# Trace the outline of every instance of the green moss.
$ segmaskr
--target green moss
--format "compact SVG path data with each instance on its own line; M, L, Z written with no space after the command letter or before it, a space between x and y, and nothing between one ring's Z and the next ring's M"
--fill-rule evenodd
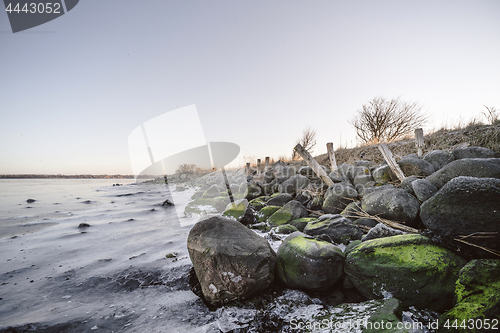
M250 200L249 205L253 206L256 210L260 210L264 207L266 206L266 202L269 198L270 197L263 196Z
M317 228L327 227L330 223L329 219L324 221L313 221L307 224L306 228L304 229L310 230L319 229Z
M281 208L278 210L272 215L268 218L267 222L273 225L279 226L280 225L287 224L292 218L292 213L285 211Z
M259 222L266 222L269 217L273 215L276 211L277 211L282 207L276 206L267 206L263 208L256 214Z
M321 241L297 232L287 238L278 251L278 255L276 270L278 277L287 285L292 288L302 285L302 288L309 289L303 285L304 276L309 274L313 270L319 269L319 266L313 265L321 265L321 269L325 269L325 264L329 263L332 258L332 249L343 257L342 251L337 247L326 241ZM318 264L321 260L325 260L322 264Z
M383 297L387 291L403 302L403 306L419 306L428 307L438 311L451 305L451 300L454 290L454 284L458 276L458 271L467 263L464 259L450 251L435 245L426 237L420 235L412 234L380 238L364 242L354 248L346 256L346 273L359 291L367 297Z
M289 222L289 224L294 226L295 227L300 231L303 231L306 225L310 222L316 221L318 219L314 218L298 218L300 219L296 219Z
M242 202L239 203L234 205L230 206L230 208L225 210L222 215L225 217L238 221L244 216L247 207L246 203Z
M289 234L299 230L295 227L289 224L283 224L285 225L280 225L277 229L277 233L284 234Z
M458 322L471 319L500 319L500 313L498 310L500 307L500 260L496 259L483 259L481 260L472 260L460 270L459 276L455 288L456 304L454 308L444 314L440 319L442 321L450 320L451 321L458 319ZM477 332L474 330L467 330L467 332Z

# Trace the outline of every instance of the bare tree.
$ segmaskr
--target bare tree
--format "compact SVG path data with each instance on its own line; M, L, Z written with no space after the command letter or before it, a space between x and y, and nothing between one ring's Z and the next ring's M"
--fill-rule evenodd
M427 117L421 113L421 107L415 103L401 102L399 98L388 100L382 97L376 97L371 101L363 105L361 110L358 111L358 115L349 123L355 127L358 137L365 143L391 142L414 131L414 129L422 126L426 122Z
M186 164L188 163L179 165L177 171L176 169L176 173L181 173L179 174L186 173L191 174L195 172L196 165L194 164Z
M487 112L483 112L483 114L491 125L493 125L500 120L500 110L499 110L494 107L488 107L485 105L484 105L487 110Z
M315 148L316 142L316 131L312 129L308 126L303 132L302 137L298 139L295 145L299 144L310 153L312 153L314 146ZM300 156L294 149L292 155L292 160L296 160L300 158Z

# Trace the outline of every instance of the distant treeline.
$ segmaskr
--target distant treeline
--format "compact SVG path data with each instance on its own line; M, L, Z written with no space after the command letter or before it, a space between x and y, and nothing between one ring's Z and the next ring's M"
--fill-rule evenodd
M63 179L132 179L135 177L132 175L92 175L88 174L74 175L68 175L58 174L54 175L40 174L1 174L0 179L16 179L33 178L48 179L46 178Z

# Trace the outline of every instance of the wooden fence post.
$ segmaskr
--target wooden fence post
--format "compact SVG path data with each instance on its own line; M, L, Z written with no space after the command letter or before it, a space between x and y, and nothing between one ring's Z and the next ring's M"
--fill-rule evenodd
M333 181L331 180L323 169L318 163L310 154L307 150L306 150L299 144L297 144L294 148L294 149L306 162L323 182L329 186L333 185Z
M265 158L265 169L263 169L267 172L269 168L270 161L270 157L268 156L266 157Z
M246 163L246 172L247 176L250 175L250 163Z
M332 172L336 170L337 170L337 166L335 156L333 145L333 144L334 143L330 142L326 144L327 148L327 153L330 163Z
M261 159L257 159L257 174L261 174L260 173Z
M417 128L419 129L415 129L415 143L418 149L418 156L421 157L423 152L422 150L424 146L424 142L423 129L421 128Z
M406 178L403 173L399 166L396 162L391 152L388 147L385 143L381 143L378 147L382 154L385 160L388 164L391 169L396 175L400 181L402 181Z

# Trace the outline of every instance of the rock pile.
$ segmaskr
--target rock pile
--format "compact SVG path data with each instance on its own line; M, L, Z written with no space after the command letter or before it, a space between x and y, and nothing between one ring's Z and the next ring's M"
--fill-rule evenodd
M477 318L497 318L500 305L499 267L500 263L500 160L489 148L467 147L449 152L434 150L420 158L414 154L402 158L398 163L407 177L400 185L388 165L377 165L369 161L358 161L354 165L343 164L333 171L323 167L335 184L327 186L306 166L295 168L280 161L267 170L248 176L238 172L229 178L237 201L233 204L226 201L225 187L212 184L202 185L186 210L194 212L204 205L214 207L209 211L222 213L222 217L213 217L194 226L188 240L188 249L205 297L212 304L219 305L234 300L247 298L269 287L275 279L285 287L311 292L354 289L366 299L398 298L402 306L436 310L443 313L443 318L464 318L464 312L473 308ZM276 253L262 235L281 242ZM484 300L475 294L486 290L493 296ZM400 229L393 229L384 223ZM460 253L465 246L468 250Z

